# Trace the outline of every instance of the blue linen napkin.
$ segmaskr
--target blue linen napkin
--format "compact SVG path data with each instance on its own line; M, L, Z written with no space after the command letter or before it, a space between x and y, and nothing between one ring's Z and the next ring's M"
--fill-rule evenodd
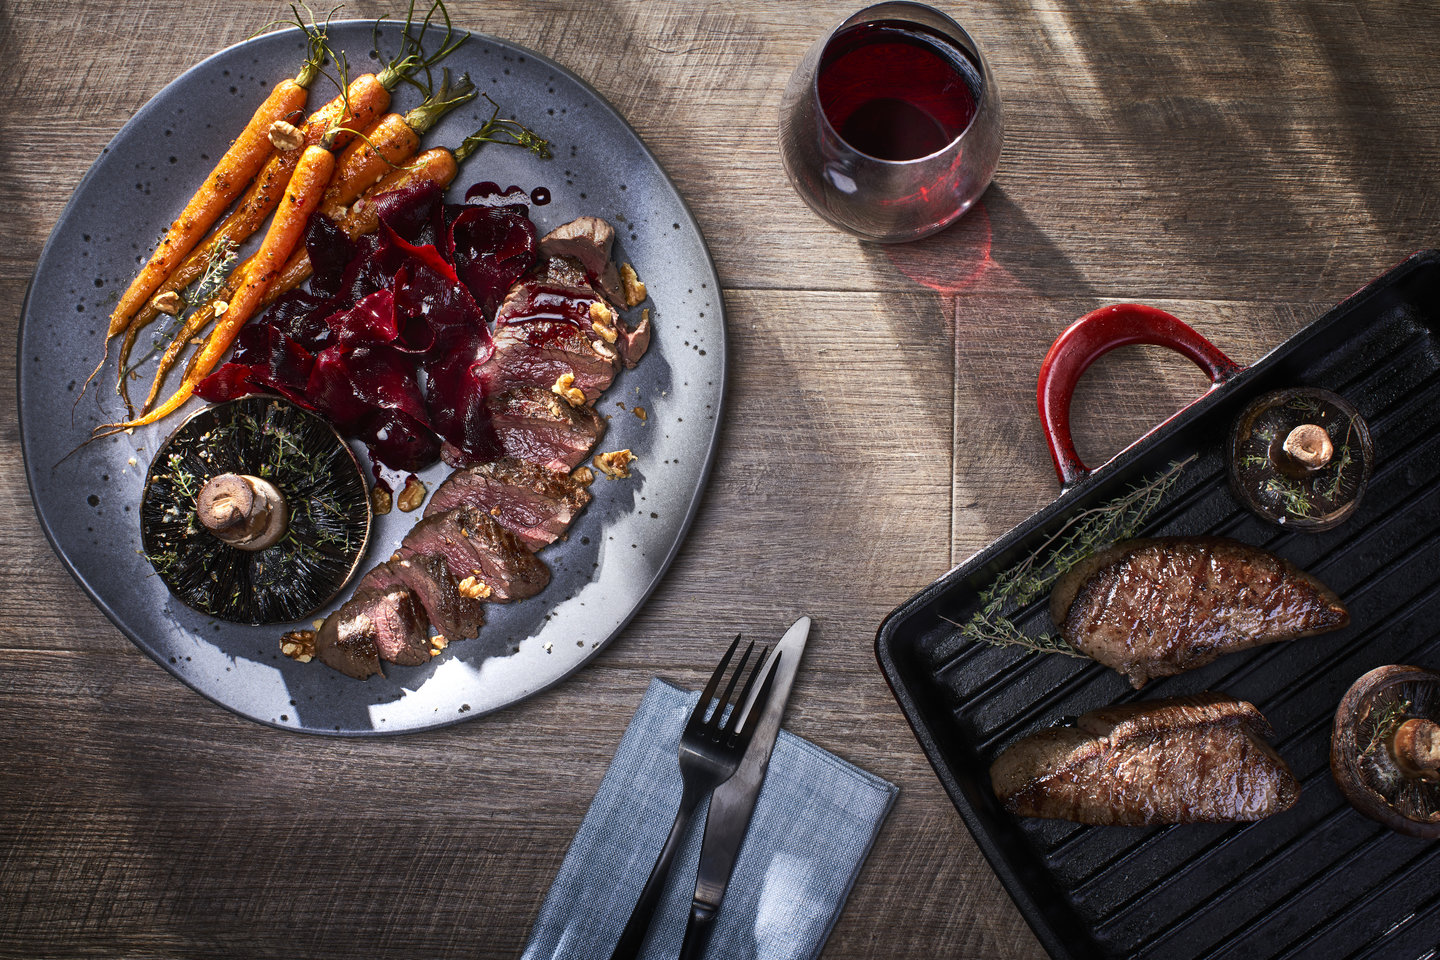
M818 956L899 790L893 785L782 729L705 956L717 960L801 960ZM700 695L652 680L543 903L522 960L606 960L618 940L672 824L683 789L677 761L679 736ZM693 893L706 809L703 805L675 860L641 960L673 960L679 953Z

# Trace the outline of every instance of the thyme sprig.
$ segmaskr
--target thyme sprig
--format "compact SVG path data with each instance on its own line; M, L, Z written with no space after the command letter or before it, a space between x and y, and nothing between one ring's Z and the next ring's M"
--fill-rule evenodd
M1369 756L1380 746L1389 740L1405 718L1411 707L1411 703L1408 699L1390 703L1379 717L1371 737L1364 749L1360 754L1361 758Z
M1028 556L999 575L980 596L982 608L964 624L940 617L960 628L961 638L1000 647L1017 647L1035 653L1055 653L1075 657L1087 656L1062 639L1048 634L1033 637L1019 629L1010 618L1016 610L1050 590L1057 579L1081 561L1114 542L1133 537L1169 493L1185 468L1197 458L1193 455L1185 460L1171 463L1167 469L1115 499L1075 514Z
M222 236L213 243L209 262L204 272L194 285L194 293L182 301L186 304L202 304L208 302L222 287L238 257L237 246L233 240ZM183 309L172 316L169 321L155 336L149 350L125 369L117 379L116 392L120 394L126 379L170 342L187 317L187 311Z

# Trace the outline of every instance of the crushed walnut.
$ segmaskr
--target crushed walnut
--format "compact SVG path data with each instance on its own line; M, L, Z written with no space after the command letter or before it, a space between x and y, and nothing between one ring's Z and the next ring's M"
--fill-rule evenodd
M405 486L398 497L397 505L402 512L412 512L420 507L424 502L427 492L426 486L418 477L411 475L407 480Z
M572 479L577 483L584 486L587 486L594 482L595 477L594 472L588 467L581 466L575 469L571 474Z
M585 396L582 390L573 386L575 378L573 372L567 372L560 375L552 388L552 392L558 395L573 407L582 407L585 403Z
M438 634L429 637L431 646L430 653L432 657L440 654L448 645L448 639L442 635Z
M389 487L377 484L371 491L371 500L372 512L377 516L391 513L393 497Z
M299 149L304 143L304 134L294 125L284 120L276 120L269 128L267 134L269 140L275 149L283 151Z
M632 409L632 413L639 419L645 422L648 418L648 414L646 410L643 406L635 405Z
M179 313L185 303L178 291L171 290L158 295L152 299L151 306L158 312L173 316Z
M633 308L646 299L647 293L645 284L641 281L630 263L624 262L620 269L620 273L626 308Z
M290 658L302 663L309 663L315 655L315 630L302 630L284 633L280 641L280 647L283 654Z
M598 454L592 459L596 466L611 479L624 479L630 476L630 464L637 459L629 449L620 450Z
M481 600L489 598L493 592L492 588L483 581L474 576L468 576L457 584L458 591L462 596L474 600Z

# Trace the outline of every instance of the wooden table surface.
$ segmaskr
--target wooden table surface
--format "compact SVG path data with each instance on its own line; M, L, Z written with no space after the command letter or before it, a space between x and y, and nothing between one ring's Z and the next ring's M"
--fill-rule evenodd
M456 22L533 47L578 71L631 120L698 216L724 282L732 366L723 438L702 510L675 565L627 631L577 677L531 700L466 725L401 738L348 741L284 734L238 718L191 692L124 639L71 580L39 531L21 469L13 377L20 302L41 246L78 180L122 124L173 76L287 8L216 0L0 0L0 206L7 238L0 246L0 449L12 465L0 482L0 698L0 956L514 957L650 677L696 685L727 634L773 635L800 612L817 620L786 723L791 730L900 785L901 795L822 955L827 958L1036 958L1044 955L938 785L875 665L873 635L886 611L1049 501L1057 491L1034 412L1034 376L1048 344L1073 318L1111 300L1140 300L1172 311L1248 363L1413 250L1439 245L1440 15L1423 0L1355 4L1310 0L1121 3L1059 0L941 3L981 41L1005 98L1007 142L995 184L965 221L933 239L901 247L868 246L821 223L790 190L775 150L776 105L793 64L853 2L451 2ZM1200 391L1204 380L1187 362L1145 347L1105 358L1083 382L1075 413L1081 454L1100 462ZM343 15L373 18L405 6L356 0Z

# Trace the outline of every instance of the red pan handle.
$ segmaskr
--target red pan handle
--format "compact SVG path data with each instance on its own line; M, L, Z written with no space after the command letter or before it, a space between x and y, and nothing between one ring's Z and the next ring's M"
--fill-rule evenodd
M1110 351L1126 345L1151 344L1166 347L1190 359L1208 375L1214 389L1243 369L1187 324L1160 309L1138 304L1119 304L1103 307L1080 318L1055 340L1042 363L1037 388L1037 401L1040 420L1063 490L1085 478L1090 472L1079 457L1072 438L1069 415L1073 393L1080 378L1091 364Z

